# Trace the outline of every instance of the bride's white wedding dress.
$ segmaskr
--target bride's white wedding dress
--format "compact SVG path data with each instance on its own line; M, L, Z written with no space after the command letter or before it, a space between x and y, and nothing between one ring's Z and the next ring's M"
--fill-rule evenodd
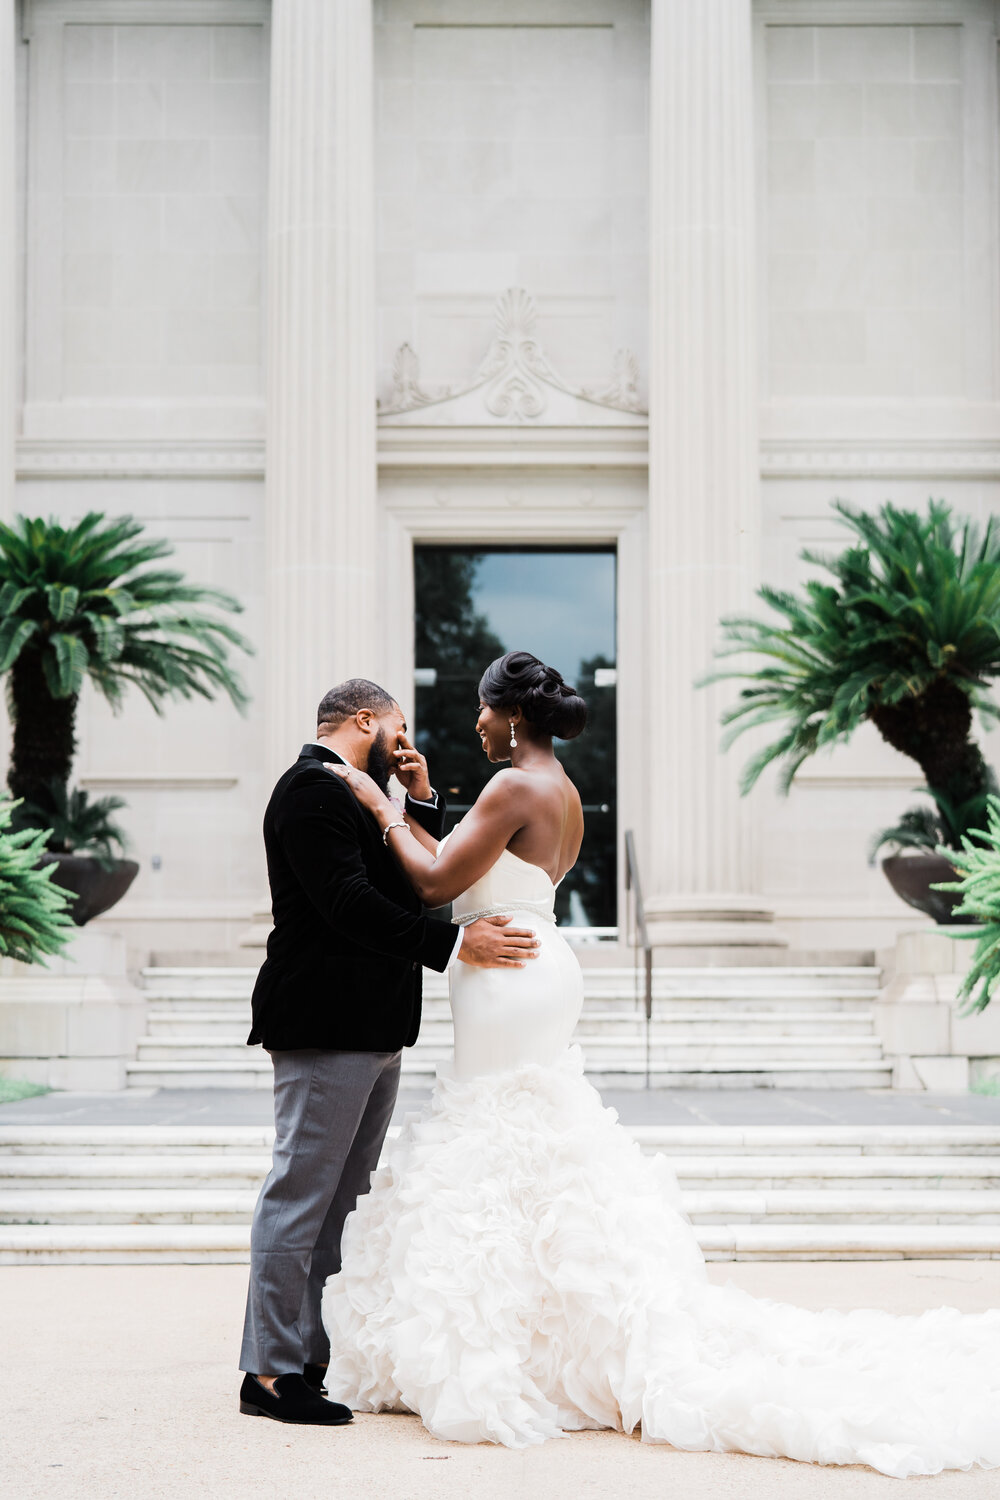
M323 1308L333 1348L327 1389L357 1409L408 1408L440 1439L523 1446L581 1428L641 1428L643 1439L691 1450L731 1450L831 1464L863 1463L896 1477L1000 1463L1000 1310L969 1316L948 1308L900 1318L875 1310L811 1312L710 1283L667 1160L644 1155L584 1077L581 1054L569 1041L583 1003L581 969L553 920L554 888L545 873L506 850L490 872L454 904L459 919L501 910L536 930L541 955L523 969L452 968L455 1062L441 1069L429 1106L409 1117L345 1229L342 1272L329 1281Z

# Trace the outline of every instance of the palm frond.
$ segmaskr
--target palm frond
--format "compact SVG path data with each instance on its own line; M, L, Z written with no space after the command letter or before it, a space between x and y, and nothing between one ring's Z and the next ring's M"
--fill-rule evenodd
M936 852L945 841L945 833L940 816L932 808L916 807L905 811L894 825L881 830L873 836L869 846L868 863L874 865L879 851L884 847L890 847L897 851L903 848L917 849L927 852Z
M12 832L11 821L17 803L1 802L0 807L0 955L27 963L44 963L44 956L60 953L75 928L69 914L70 901L61 888L53 884L54 865L39 866L39 858L44 853L48 835L45 831L26 829Z
M954 684L984 718L1000 717L988 689L1000 673L1000 525L992 518L985 527L953 517L947 505L931 500L925 515L886 504L873 514L836 500L833 509L854 536L839 555L805 549L801 557L832 575L832 581L810 578L795 592L764 586L757 593L769 616L725 616L717 656L725 662L701 682L740 681L743 685L737 699L722 715L726 747L742 734L773 721L784 731L756 754L744 771L742 785L748 790L771 763L782 766L781 784L787 788L803 761L822 747L842 743L880 709L909 705L942 681Z
M13 817L14 829L44 830L48 836L48 850L53 853L76 853L91 856L106 869L128 850L128 838L113 816L127 806L125 800L117 795L91 799L86 790L79 788L71 790L59 780L49 780L44 803L24 799L17 807Z
M21 516L0 526L0 672L12 669L25 650L39 652L48 689L54 698L75 698L88 677L115 709L122 703L122 684L139 671L143 694L160 710L168 699L224 694L242 711L249 699L231 660L232 652L252 653L250 642L225 617L241 611L240 601L223 589L191 583L178 570L156 566L174 550L166 539L146 537L142 523L130 516L110 518L93 511L74 525Z

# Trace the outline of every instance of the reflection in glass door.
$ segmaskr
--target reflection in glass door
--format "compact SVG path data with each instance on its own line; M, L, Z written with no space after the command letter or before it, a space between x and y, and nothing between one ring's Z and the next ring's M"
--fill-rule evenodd
M582 794L587 830L578 864L558 888L557 913L560 923L584 927L616 926L616 560L614 548L424 546L415 547L416 659L416 717L418 746L428 759L435 784L445 789L449 804L448 828L452 828L496 769L485 758L474 727L478 711L478 683L485 665L508 650L525 649L560 671L588 702L588 729L579 740L556 744L557 753Z

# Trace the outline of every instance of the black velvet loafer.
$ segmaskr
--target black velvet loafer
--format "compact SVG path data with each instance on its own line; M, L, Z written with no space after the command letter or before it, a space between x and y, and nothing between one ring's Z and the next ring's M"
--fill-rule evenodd
M327 1364L312 1364L306 1363L303 1370L303 1377L310 1388L323 1395L327 1395L327 1388L323 1382L328 1368Z
M239 1408L241 1413L266 1417L285 1423L301 1425L346 1425L352 1421L353 1415L348 1407L325 1399L307 1384L303 1376L295 1373L286 1373L276 1378L273 1392L264 1386L254 1375L247 1373L241 1386Z

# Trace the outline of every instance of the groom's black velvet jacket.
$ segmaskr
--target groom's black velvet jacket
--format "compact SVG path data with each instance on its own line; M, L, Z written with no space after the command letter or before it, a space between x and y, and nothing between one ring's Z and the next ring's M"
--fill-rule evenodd
M458 937L452 924L429 917L384 843L376 819L359 805L345 783L322 764L335 758L318 745L306 744L295 764L279 778L266 810L263 825L274 925L252 996L253 1026L247 1041L272 1051L311 1048L390 1052L415 1042L420 1024L422 965L444 972ZM407 801L407 810L432 836L441 836L445 811L443 797L436 808Z

